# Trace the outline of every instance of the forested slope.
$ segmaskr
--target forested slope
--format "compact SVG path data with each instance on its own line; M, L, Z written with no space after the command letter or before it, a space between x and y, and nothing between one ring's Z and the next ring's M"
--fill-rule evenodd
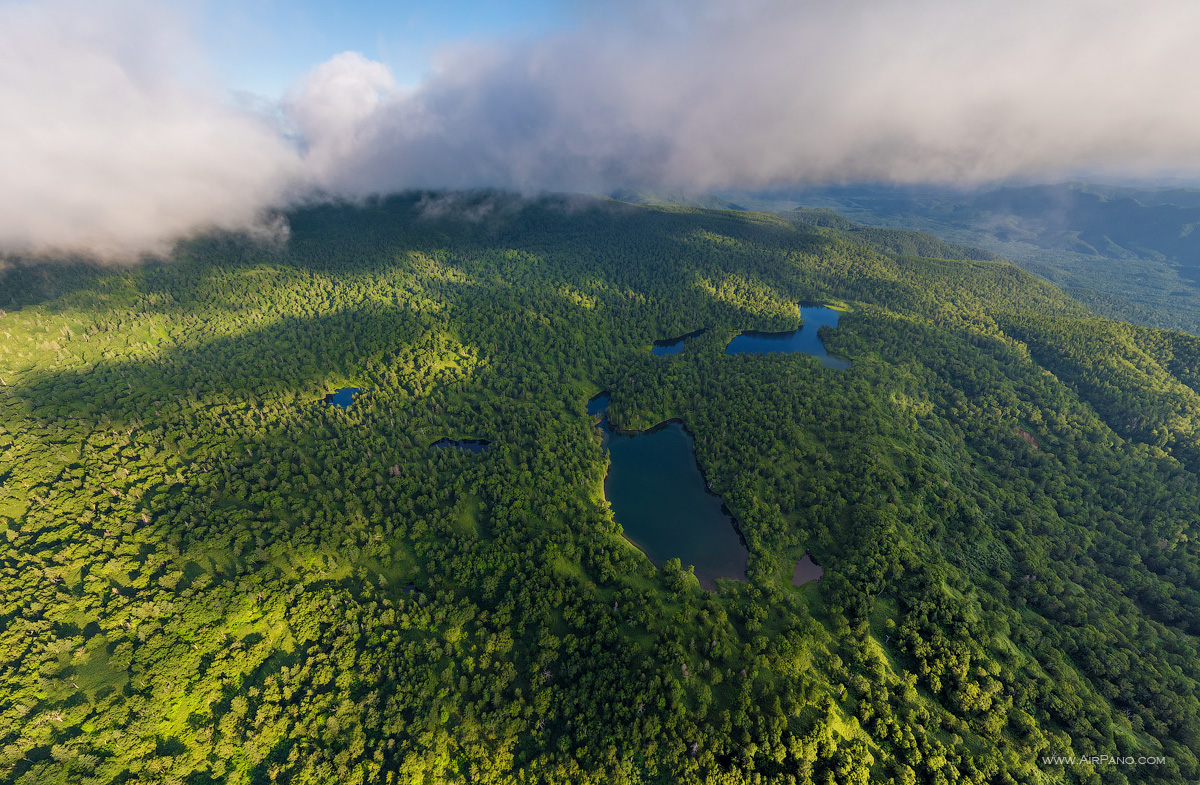
M803 213L837 212L851 221L897 230L920 230L951 242L983 248L1055 283L1094 312L1142 325L1200 333L1200 300L1196 284L1200 278L1200 236L1194 232L1200 220L1200 190L1180 188L1135 188L1076 183L1015 186L970 191L934 186L851 185L790 189L766 194L730 193L724 196L755 209L789 210L799 204Z
M765 214L643 207L570 196L528 201L496 194L416 194L356 206L322 205L289 214L290 238L276 248L225 235L190 241L169 261L123 270L19 267L2 280L0 353L0 780L44 782L747 782L1193 782L1200 778L1200 551L1196 539L1200 508L1200 346L1194 338L1101 320L1047 284L1002 261L903 256L929 242L804 224ZM606 458L585 401L607 389L614 425L641 428L678 416L695 436L700 467L735 515L751 552L749 576L706 593L675 563L658 570L622 538L602 495ZM845 312L825 344L853 365L834 371L805 355L723 355L724 343L741 329L792 329L805 302L831 303ZM1162 757L1148 765L1046 764L1045 755ZM792 588L791 566L808 549L827 570L821 583ZM708 327L672 358L650 357L651 341ZM489 439L484 455L429 447L443 436ZM365 388L348 410L323 404L323 395L343 385Z

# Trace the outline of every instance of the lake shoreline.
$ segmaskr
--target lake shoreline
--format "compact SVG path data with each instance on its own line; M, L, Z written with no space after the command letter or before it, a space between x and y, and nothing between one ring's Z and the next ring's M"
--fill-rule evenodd
M704 327L680 336L671 338L657 340L653 341L651 349L651 356L662 357L672 356L682 351L687 342L708 332L709 327Z
M739 521L729 508L721 494L713 490L711 481L707 478L700 464L696 450L696 438L683 419L677 417L669 418L644 429L621 428L612 424L605 410L592 411L591 416L600 418L593 424L604 436L602 445L608 435L632 438L657 434L677 424L689 442L689 454L693 465L701 481L704 495L720 502L719 511L731 525L738 542L746 555L746 562L738 575L724 575L707 578L696 575L702 589L713 593L717 592L717 580L748 581L750 548ZM645 555L659 569L671 557L660 560L651 555L643 545L629 535L626 525L622 523L622 537ZM607 449L609 459L603 482L605 500L612 506L609 491L609 484L613 468L611 449ZM608 396L606 391L598 394L588 401L589 407L597 400Z

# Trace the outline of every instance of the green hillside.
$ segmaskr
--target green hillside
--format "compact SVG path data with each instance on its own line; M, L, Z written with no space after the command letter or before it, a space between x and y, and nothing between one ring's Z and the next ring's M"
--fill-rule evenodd
M969 191L919 186L843 186L790 189L767 194L731 193L726 196L754 209L789 210L798 205L831 211L872 227L926 232L947 241L987 250L1055 283L1097 313L1138 324L1200 334L1200 235L1194 231L1200 223L1200 190L1176 188L1132 188L1071 183Z
M0 436L0 780L23 783L1182 783L1200 781L1200 338L1108 321L1018 267L926 237L761 213L641 206L575 197L423 194L295 211L287 244L270 248L228 235L194 240L169 261L125 269L17 265L0 286ZM604 389L614 425L640 429L677 416L695 437L699 466L737 519L751 554L748 578L704 592L682 564L657 569L623 538L602 495L607 460L585 402ZM843 311L824 343L852 367L833 371L807 355L724 355L726 342L741 329L794 329L802 302ZM826 570L821 583L791 586L792 565L808 550ZM650 356L651 341L708 329L669 359ZM430 447L442 437L488 439L484 454ZM322 403L338 387L363 388L348 410ZM1129 756L1134 763L1052 762L1048 756Z

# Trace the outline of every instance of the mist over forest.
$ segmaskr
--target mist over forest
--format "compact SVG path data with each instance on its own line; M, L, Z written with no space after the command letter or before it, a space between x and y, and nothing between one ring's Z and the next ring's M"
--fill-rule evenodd
M278 230L263 220L274 210L324 197L355 198L416 188L500 188L535 194L545 191L607 192L615 188L709 189L872 182L978 185L1016 179L1041 182L1196 177L1200 156L1200 115L1188 97L1199 62L1192 38L1200 10L1181 0L1156 0L1148 6L1068 0L1053 3L860 0L835 5L758 0L733 8L718 2L614 3L583 12L572 26L538 33L446 43L416 84L399 84L387 65L350 50L311 65L283 95L230 94L216 81L214 60L192 29L203 7L142 0L42 0L0 5L0 95L7 108L0 122L0 165L9 174L0 205L0 246L11 252L83 251L113 259L163 251L178 237L209 228Z

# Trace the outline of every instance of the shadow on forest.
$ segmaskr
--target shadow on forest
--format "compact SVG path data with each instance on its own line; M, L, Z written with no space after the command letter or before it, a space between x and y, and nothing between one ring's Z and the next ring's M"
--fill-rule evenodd
M27 375L25 383L8 388L26 402L34 416L81 419L96 427L106 420L142 420L151 409L177 410L187 406L242 402L241 393L252 390L258 397L286 391L306 391L316 404L326 392L320 385L331 376L361 373L364 360L386 363L392 353L422 336L423 331L408 312L395 309L378 312L361 309L308 318L282 318L272 325L238 336L220 336L193 347L175 347L151 358L104 360L80 370L40 371ZM389 336L392 347L382 345L381 336Z
M504 249L544 256L553 254L554 269L538 269L539 274L586 270L605 274L606 283L637 286L678 268L680 274L693 272L697 261L707 261L713 272L765 273L780 253L820 254L831 240L773 216L749 213L701 212L691 208L652 209L604 199L574 195L552 195L531 199L505 193L481 191L465 193L413 192L369 200L363 204L325 203L292 210L286 216L291 230L285 247L273 246L231 233L216 233L182 242L169 261L152 260L131 267L107 267L87 262L36 262L14 266L0 274L0 301L6 294L15 307L44 303L71 293L129 287L132 295L152 298L138 306L167 315L189 312L194 303L173 297L180 283L193 287L207 279L228 299L224 306L232 313L256 300L259 290L225 291L228 271L269 265L282 269L348 275L398 268L410 252L434 256L451 253L481 264L488 251ZM698 249L696 236L727 238L712 249ZM814 291L801 291L795 299L812 299ZM773 279L779 275L777 266L769 270ZM758 249L773 249L766 257Z
M98 279L120 271L94 263L78 260L7 259L0 256L0 308L11 311L49 302L83 288L93 286Z
M247 304L240 298L257 297L260 287L241 292L212 291L215 270L244 268L250 274L261 261L284 268L319 270L350 274L377 271L382 263L395 270L399 253L450 253L461 256L469 274L488 272L489 262L479 254L496 247L553 256L554 269L547 271L549 284L568 280L584 268L635 284L663 277L675 288L686 268L679 260L698 255L693 234L718 228L733 241L768 244L807 253L818 252L828 241L773 220L754 221L745 216L653 210L596 199L522 201L520 207L476 220L450 215L422 219L420 206L429 194L407 194L367 203L367 207L321 205L291 212L292 231L286 252L255 254L246 241L224 235L191 242L186 251L196 259L144 268L136 290L146 296L174 290L180 297L143 299L137 306L148 313L170 315L193 312L189 294L206 289L204 306L221 318L233 318ZM315 316L280 315L279 321L235 337L218 337L194 348L170 351L162 359L102 361L82 376L116 374L144 389L160 391L160 399L208 396L244 385L252 387L313 384L331 372L349 373L355 361L387 354L383 344L413 339L414 318L410 312L358 301ZM75 405L77 388L82 379L75 371L37 373L19 393L35 407ZM720 249L726 272L752 274L764 263L748 248ZM595 260L597 251L632 263L606 266ZM465 294L463 283L441 281L439 285L454 295ZM80 288L105 277L98 269L76 283ZM657 237L659 245L638 244L644 237ZM511 293L487 292L485 296L513 298ZM495 197L483 192L477 201Z
M212 446L248 448L225 469L248 474L292 423L315 435L331 416L375 421L382 415L371 402L349 415L324 411L319 402L335 381L352 380L388 396L430 391L453 371L439 361L438 352L455 359L438 340L444 330L484 359L472 386L515 373L508 358L537 369L554 352L562 368L583 367L571 352L596 340L585 331L555 336L561 325L576 323L583 307L561 291L565 284L579 291L594 279L612 303L637 293L636 321L618 311L609 327L622 340L652 339L663 302L675 307L682 292L692 305L714 312L714 325L746 319L749 313L694 287L691 275L697 267L769 284L766 266L780 258L755 253L757 245L785 245L804 254L819 250L827 241L770 219L636 208L597 200L548 207L532 201L507 214L472 220L459 216L419 217L419 195L383 200L367 208L325 205L293 213L293 234L285 251L260 257L235 238L215 238L189 246L194 260L114 273L110 287L128 297L135 313L210 318L229 324L244 304L272 291L270 279L256 279L265 261L296 285L288 304L304 300L307 271L346 283L340 289L319 289L329 300L313 302L308 314L282 308L235 336L204 331L151 357L110 357L84 367L38 368L6 392L23 402L33 419L67 427L67 441L87 439L89 432L134 428L150 430L153 439L174 442L188 474L206 471ZM410 250L429 255L448 254L465 273L464 279L436 281L440 299L454 308L429 312L375 298L367 284L372 273L400 268ZM172 509L194 503L188 484L166 477L146 488L146 500L166 496ZM203 534L184 547L183 563L204 559ZM588 346L592 363L610 360L620 346ZM234 504L252 506L254 516L272 514L254 506L254 489L239 491ZM247 286L231 288L229 271L246 272ZM549 313L554 319L523 321L529 311ZM783 298L798 294L800 281L777 292ZM80 280L83 290L105 277ZM208 535L221 535L221 524L213 522ZM702 233L719 238L712 243L697 239ZM512 285L526 275L531 285ZM280 417L280 405L293 410Z

